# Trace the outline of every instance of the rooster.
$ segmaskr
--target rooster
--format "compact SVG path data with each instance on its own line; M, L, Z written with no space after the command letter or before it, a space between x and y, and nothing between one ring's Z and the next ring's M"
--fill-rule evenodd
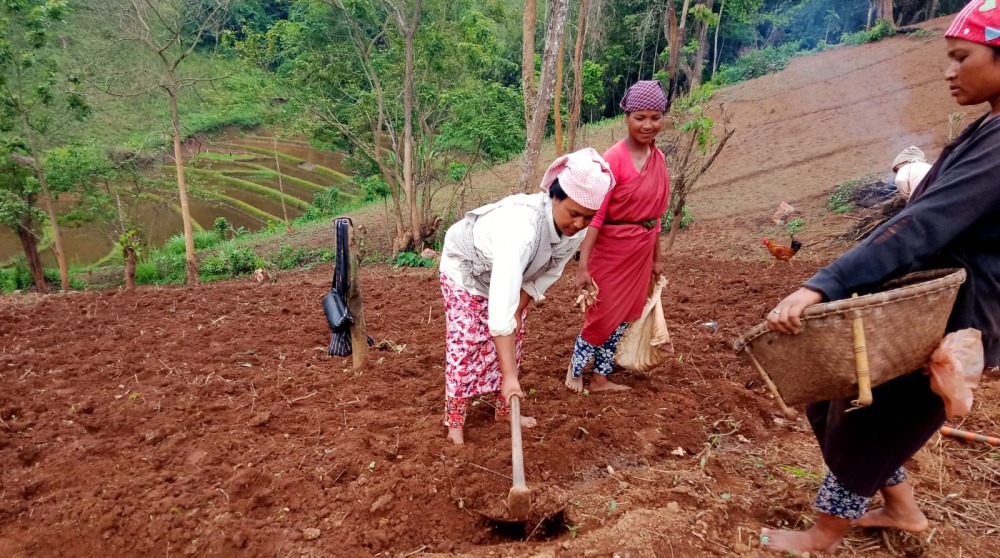
M787 262L791 265L791 260L796 253L802 248L802 243L796 240L792 239L790 246L782 246L766 238L762 238L762 243L776 260L768 267L773 267L779 261L783 261Z

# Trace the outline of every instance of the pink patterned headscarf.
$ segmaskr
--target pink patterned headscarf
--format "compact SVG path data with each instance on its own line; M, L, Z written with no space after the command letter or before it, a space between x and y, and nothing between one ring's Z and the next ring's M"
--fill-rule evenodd
M667 99L660 82L656 80L646 80L636 82L627 91L620 104L625 111L630 113L636 111L647 110L666 111L667 105Z
M962 39L981 44L992 46L1000 45L1000 7L998 7L998 0L973 0L967 4L963 10L958 14L945 34L946 37Z
M609 165L597 151L591 148L584 149L559 157L550 165L541 181L540 189L547 192L554 181L558 179L561 187L567 196L584 207L593 210L599 209L607 193L614 185L614 179Z

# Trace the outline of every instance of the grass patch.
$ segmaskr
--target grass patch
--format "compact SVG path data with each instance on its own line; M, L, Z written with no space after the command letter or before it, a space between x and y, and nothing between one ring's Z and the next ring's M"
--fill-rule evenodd
M308 210L310 206L308 202L287 194L283 194L275 189L249 181L227 175L222 172L200 169L190 169L192 174L204 177L211 178L234 185L246 190L275 200L280 202L283 196L286 204L304 211ZM263 211L259 212L266 215ZM206 191L203 187L202 191ZM231 199L227 195L227 199Z
M237 161L249 161L257 158L256 156L247 154L231 154L212 152L203 152L196 155L195 159L202 159L216 161L234 162Z

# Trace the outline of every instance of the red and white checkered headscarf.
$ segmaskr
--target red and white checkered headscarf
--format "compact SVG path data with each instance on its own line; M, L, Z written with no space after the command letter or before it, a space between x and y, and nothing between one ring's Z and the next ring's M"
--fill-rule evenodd
M958 38L981 44L993 46L1000 45L1000 7L998 7L998 0L974 0L967 4L963 10L958 14L945 34L946 37Z
M621 108L630 113L632 112L646 110L666 111L667 105L667 99L660 82L656 80L646 80L636 82L627 91L620 104Z
M582 206L592 210L598 210L608 192L614 185L614 179L610 166L598 152L592 148L584 149L559 157L550 165L541 181L540 189L547 192L554 181L558 179L563 190L569 197Z

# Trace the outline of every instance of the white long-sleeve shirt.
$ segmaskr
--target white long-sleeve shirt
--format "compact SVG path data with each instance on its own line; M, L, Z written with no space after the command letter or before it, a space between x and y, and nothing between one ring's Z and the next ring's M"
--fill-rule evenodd
M491 265L491 278L488 293L466 286L461 269L462 258L448 238L456 228L449 229L446 235L441 257L440 272L473 294L488 297L488 326L492 337L510 335L516 328L515 316L520 300L520 292L522 288L535 301L543 300L545 291L560 277L566 264L579 247L586 235L586 228L570 238L558 234L550 210L546 218L547 230L536 231L538 220L536 210L522 205L512 204L497 208L477 218L473 230L473 242L475 247ZM524 281L523 273L530 261L535 239L541 233L550 244L556 265L531 281Z
M895 183L898 191L904 198L908 200L912 192L917 186L930 169L932 165L925 162L913 162L903 165L897 172L895 178Z

